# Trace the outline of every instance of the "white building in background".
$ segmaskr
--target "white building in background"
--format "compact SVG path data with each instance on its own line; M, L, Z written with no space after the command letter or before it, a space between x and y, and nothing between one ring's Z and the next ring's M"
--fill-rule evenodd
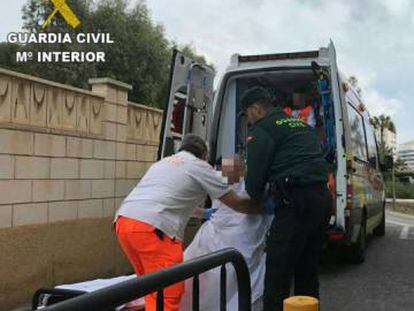
M397 148L396 137L396 133L393 132L386 128L384 128L383 131L383 138L386 146L391 149L394 160L397 158ZM381 131L380 129L376 129L375 132L378 144L382 143L381 142Z
M414 140L401 144L400 144L398 149L398 157L402 159L405 163L406 165L410 167L410 169L414 169Z

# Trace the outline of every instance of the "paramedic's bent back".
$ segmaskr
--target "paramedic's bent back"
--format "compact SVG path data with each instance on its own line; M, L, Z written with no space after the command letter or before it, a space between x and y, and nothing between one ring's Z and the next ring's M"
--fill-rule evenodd
M139 183L125 199L118 211L117 215L134 219L150 224L163 232L171 238L177 238L182 241L184 237L184 229L195 207L201 203L206 197L206 193L210 196L212 200L220 198L229 191L228 185L224 183L222 179L212 167L205 161L198 158L189 152L182 151L172 156L164 159L152 165Z

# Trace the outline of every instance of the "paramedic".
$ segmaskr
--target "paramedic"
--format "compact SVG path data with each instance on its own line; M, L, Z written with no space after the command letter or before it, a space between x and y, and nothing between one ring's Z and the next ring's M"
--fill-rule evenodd
M270 192L275 202L275 217L269 232L267 240L267 252L264 297L264 311L283 310L283 300L289 296L292 277L294 281L294 295L306 295L318 298L319 294L318 271L318 262L324 236L328 223L329 213L332 202L332 197L326 186L328 168L321 151L319 142L313 129L301 120L285 114L281 108L272 106L268 92L263 87L254 87L247 90L243 95L241 101L241 113L245 115L250 125L249 134L247 140L247 164L246 189L252 200L261 201L266 195L266 185L270 187Z
M285 113L301 120L309 125L309 126L314 127L316 126L316 121L314 109L311 105L306 103L305 93L303 89L297 89L293 94L293 109L287 106L284 110Z
M184 139L179 152L152 165L137 185L126 198L117 212L115 218L116 223L115 228L120 244L137 275L147 274L183 262L183 248L182 244L185 227L196 206L203 202L207 194L213 200L217 199L234 209L238 211L247 213L255 210L248 197L241 197L231 190L219 174L206 162L208 149L204 140L193 134L187 134ZM164 310L171 311L178 310L181 296L184 289L184 282L172 285L164 290ZM145 297L146 311L156 311L156 292Z

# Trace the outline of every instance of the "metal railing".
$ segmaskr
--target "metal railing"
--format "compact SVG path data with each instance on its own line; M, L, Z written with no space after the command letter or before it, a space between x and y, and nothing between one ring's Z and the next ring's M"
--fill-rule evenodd
M157 311L164 311L163 294L164 288L193 277L193 289L192 310L199 311L199 280L198 276L202 273L221 266L220 281L220 311L226 311L226 264L231 263L234 267L236 273L238 286L238 311L251 311L251 292L250 277L247 265L241 253L232 248L228 248L202 256L178 265L114 285L92 292L81 295L42 309L45 311L62 311L75 310L79 311L102 310L108 310L108 308L114 308L157 291Z

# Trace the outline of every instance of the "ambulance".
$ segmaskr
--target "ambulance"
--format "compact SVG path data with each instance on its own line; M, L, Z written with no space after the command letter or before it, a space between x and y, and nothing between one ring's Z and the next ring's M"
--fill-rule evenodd
M273 104L285 107L291 105L293 92L298 89L304 90L307 105L312 106L316 123L314 127L319 139L326 160L330 168L328 185L334 198L334 205L327 234L328 243L343 245L350 260L355 263L363 263L365 256L367 234L373 234L380 236L385 235L385 200L384 183L381 171L390 165L379 161L378 148L370 116L359 94L338 70L334 43L330 42L328 46L316 50L285 53L254 55L233 55L229 66L213 91L214 70L208 66L196 62L178 51L174 51L171 66L169 97L164 114L159 153L159 158L175 153L179 147L185 133L195 133L208 140L210 151L210 164L215 165L223 158L238 154L246 158L246 142L248 126L245 119L239 115L241 94L250 87L259 85L269 90L273 97Z

